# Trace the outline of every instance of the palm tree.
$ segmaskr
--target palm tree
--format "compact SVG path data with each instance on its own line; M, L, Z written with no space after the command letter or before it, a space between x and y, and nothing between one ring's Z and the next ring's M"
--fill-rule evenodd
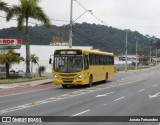
M7 21L9 21L12 17L16 16L17 18L18 23L17 27L19 31L22 31L25 24L25 36L26 52L26 77L30 77L30 43L29 39L28 22L29 18L31 18L39 21L43 23L46 28L49 28L51 25L50 19L48 17L44 12L40 6L38 5L40 1L41 0L19 0L20 4L18 5L14 5L14 6L10 8L9 12L7 14Z
M8 12L9 8L7 7L7 3L4 2L0 0L0 10L7 12Z
M6 77L9 77L9 71L10 65L16 63L21 63L19 62L24 61L24 58L19 56L19 55L12 50L9 50L7 54L0 54L0 64L5 64L6 70Z
M31 73L33 68L33 63L38 65L38 69L39 68L39 64L38 63L39 59L40 58L35 55L35 54L31 54Z

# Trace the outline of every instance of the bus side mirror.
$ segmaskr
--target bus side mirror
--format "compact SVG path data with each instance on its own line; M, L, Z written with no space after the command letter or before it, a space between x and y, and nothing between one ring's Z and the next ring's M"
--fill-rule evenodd
M50 57L49 62L49 64L52 64L52 59Z

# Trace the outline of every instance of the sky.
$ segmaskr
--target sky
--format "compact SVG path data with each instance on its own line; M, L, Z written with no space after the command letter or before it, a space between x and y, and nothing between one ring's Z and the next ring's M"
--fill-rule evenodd
M112 26L112 27L124 30L125 29L129 29L133 31L137 31L144 35L149 34L147 35L154 36L158 37L156 38L160 38L160 0L73 0L73 21L76 20L75 22L77 23L81 23L83 22L99 24L108 26ZM41 0L40 4L39 4L43 9L50 19L55 19L51 21L53 25L61 26L62 25L68 24L70 19L70 8L71 0ZM0 17L0 29L12 27L16 27L17 23L16 21L12 20L8 22L7 23L5 19ZM18 4L18 0L1 0L7 2L9 5ZM41 23L36 21L37 20L30 20L30 22L33 22L39 24L37 25L42 25ZM92 11L95 16L91 15L87 10L92 10ZM0 11L0 16L5 16L4 12ZM29 24L33 26L35 25L33 24ZM86 10L85 11L84 6L86 9ZM94 17L96 16L97 18ZM59 21L54 21L57 20Z

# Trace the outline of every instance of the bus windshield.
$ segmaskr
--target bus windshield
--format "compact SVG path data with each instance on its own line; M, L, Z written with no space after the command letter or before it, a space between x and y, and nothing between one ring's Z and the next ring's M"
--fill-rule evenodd
M70 72L68 73L73 72L77 72L81 71L83 67L82 64L82 56L75 56L77 55L67 56L64 55L60 56L62 55L58 55L54 57L54 70L57 72L66 72L64 73Z

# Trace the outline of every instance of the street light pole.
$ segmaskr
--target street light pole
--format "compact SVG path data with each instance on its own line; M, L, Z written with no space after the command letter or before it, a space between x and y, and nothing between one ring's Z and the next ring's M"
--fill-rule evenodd
M92 10L87 10L83 13L72 22L75 22L76 21L87 12L90 12L91 14Z
M138 38L136 37L135 36L136 40L136 65L135 69L137 70L137 63L138 59L137 58L137 54L138 42Z
M125 50L125 54L126 58L125 67L125 71L127 71L127 60L128 62L127 55L127 28L126 30L126 37Z
M151 48L151 40L150 43L150 65L152 60L151 57L152 56L151 53L152 55Z
M71 4L70 15L70 20L69 33L69 48L72 48L72 35L73 37L72 33L72 29L73 21L72 17L73 11L73 0L71 0Z

